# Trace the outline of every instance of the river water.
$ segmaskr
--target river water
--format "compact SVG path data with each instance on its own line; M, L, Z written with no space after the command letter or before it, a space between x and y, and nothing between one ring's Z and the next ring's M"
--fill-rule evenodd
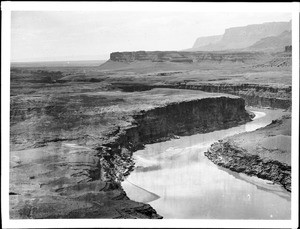
M211 144L222 138L247 131L252 131L258 128L268 125L272 120L280 117L285 113L281 110L275 110L252 108L248 108L257 115L254 120L244 125L214 132L182 137L164 142L146 145L144 149L134 153L135 169L122 184L125 191L130 199L140 202L149 203L157 212L165 218L184 219L290 219L291 213L291 198L290 193L286 191L278 185L275 185L268 181L238 173L220 167L214 164L204 156L204 152L208 149Z

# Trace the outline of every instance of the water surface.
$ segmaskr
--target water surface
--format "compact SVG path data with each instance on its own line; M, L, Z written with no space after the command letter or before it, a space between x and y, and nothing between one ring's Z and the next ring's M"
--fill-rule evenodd
M214 132L183 137L164 142L146 145L145 149L134 153L134 159L136 163L136 168L122 185L127 194L130 199L141 202L148 203L161 215L165 218L172 218L181 219L186 218L191 219L195 218L200 219L290 219L291 210L290 193L279 186L258 178L236 173L218 166L214 164L204 156L204 153L212 143L222 138L247 131L252 131L258 128L266 126L274 119L281 117L284 113L282 110L254 109L250 109L257 115L254 120L244 125Z

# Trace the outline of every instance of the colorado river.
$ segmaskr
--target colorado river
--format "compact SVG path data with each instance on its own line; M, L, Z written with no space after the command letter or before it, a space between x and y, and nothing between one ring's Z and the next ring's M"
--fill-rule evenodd
M231 171L220 167L214 164L204 156L204 152L208 149L210 145L220 139L247 131L252 131L258 128L266 126L274 119L281 117L285 113L281 110L273 110L253 108L249 109L257 115L254 120L244 125L214 132L183 137L164 142L146 145L144 149L134 153L135 169L122 184L125 191L130 199L140 202L149 203L157 212L165 218L174 218L181 219L186 218L191 219L195 218L200 219L290 219L291 209L290 193L286 191L278 185L274 185L267 181L237 173Z

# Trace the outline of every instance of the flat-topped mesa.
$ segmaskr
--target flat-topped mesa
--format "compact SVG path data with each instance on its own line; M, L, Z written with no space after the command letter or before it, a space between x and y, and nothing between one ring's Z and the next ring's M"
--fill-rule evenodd
M138 61L163 62L181 62L188 63L208 61L211 62L221 62L225 61L230 62L239 62L243 63L254 60L258 59L264 54L256 52L201 52L167 51L138 51L134 52L114 52L110 54L110 61L119 62L129 62L127 63Z
M162 62L170 61L171 62L193 62L193 60L190 56L185 53L178 52L174 51L166 51L168 52L158 51L149 52L143 51L138 51L136 52L115 52L110 54L110 60L114 61L123 62L143 61Z
M227 28L223 35L214 36L198 37L194 45L189 51L212 51L231 50L246 49L250 48L250 50L263 51L280 52L287 45L291 44L291 34L286 33L287 31L291 31L291 21L286 22L270 22L259 24L255 24L244 26Z

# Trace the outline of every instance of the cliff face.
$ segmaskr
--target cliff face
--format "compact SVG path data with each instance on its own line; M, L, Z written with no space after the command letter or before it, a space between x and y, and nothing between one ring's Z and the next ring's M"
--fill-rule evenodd
M183 86L183 85L177 86L180 88L193 89L200 90L208 92L212 92L225 93L237 95L246 100L246 105L252 106L267 107L284 109L288 109L292 105L291 100L291 86L289 86L278 88L268 86L253 84L203 84L199 85L187 85Z
M197 39L194 44L192 48L196 48L207 45L215 43L221 40L223 36L224 35L217 35L215 36L211 36L201 37L197 38Z
M290 108L292 104L291 97L292 90L291 86L277 87L272 87L267 85L249 84L237 84L215 83L211 83L191 84L182 82L177 84L168 84L151 86L151 85L136 84L128 85L119 83L115 85L123 90L128 92L149 90L153 88L161 87L172 88L186 89L195 90L199 90L207 92L218 93L224 93L236 95L244 99L246 105L250 106L265 107L277 108L282 109L286 109Z
M151 142L156 139L159 139L163 137L175 135L188 135L196 133L202 133L212 131L218 129L228 128L233 125L247 121L250 121L249 115L245 112L244 105L244 101L241 99L234 99L223 97L218 98L210 98L192 101L179 104L172 104L166 107L156 109L138 117L136 120L138 124L141 141L146 143Z
M164 62L174 62L193 63L206 62L204 61L213 62L235 62L246 63L255 60L259 59L263 55L262 53L244 52L228 52L224 53L210 52L188 52L166 51L156 51L152 52L140 51L135 52L115 52L110 54L110 61L120 62L124 62L128 63L138 61Z
M98 148L100 155L106 155L106 159L101 161L109 159L109 163L104 162L105 166L100 166L105 171L101 174L107 174L106 179L112 181L122 181L124 177L133 169L133 164L130 157L130 153L140 148L145 144L166 140L178 135L180 136L198 133L203 133L226 128L242 124L251 120L250 115L245 109L244 100L239 98L218 97L220 98L209 98L178 103L171 104L166 106L146 111L142 111L134 116L133 125L124 130L118 132L112 141ZM126 163L119 163L121 161Z
M245 48L252 45L262 39L268 37L273 36L277 36L287 30L287 31L291 30L291 21L287 22L275 22L259 24L251 25L240 27L229 28L225 30L225 32L220 41L209 44L198 45L198 47L192 49L195 51L217 51L221 50L240 49Z

